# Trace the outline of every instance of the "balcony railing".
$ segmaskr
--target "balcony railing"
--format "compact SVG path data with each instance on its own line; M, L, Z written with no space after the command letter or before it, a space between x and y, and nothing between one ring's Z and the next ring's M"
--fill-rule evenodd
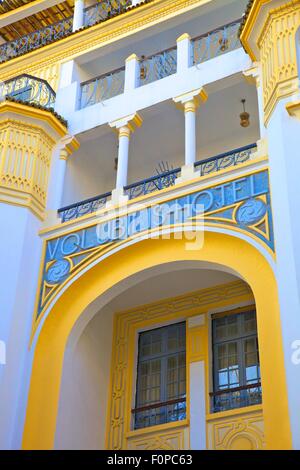
M73 15L56 23L29 34L23 36L10 42L5 43L0 46L0 63L19 56L68 36L73 33ZM126 9L132 4L132 0L104 0L84 10L84 22L83 27L88 27L100 22L105 21L110 18L126 12Z
M0 84L0 98L9 97L22 102L41 106L44 108L54 108L56 95L54 91L48 83L44 80L27 74L24 74Z
M230 167L236 166L250 159L251 155L257 148L256 144L252 144L205 160L200 161L195 164L195 168L200 171L200 175L203 176ZM177 168L129 185L124 188L124 192L128 196L130 200L140 196L149 194L175 185L175 179L179 176L181 169ZM62 223L75 219L87 214L95 212L105 207L112 193L110 192L62 208L58 210L58 214L61 219Z
M109 17L118 15L124 12L132 4L132 0L105 0L95 4L85 9L84 16L84 26L92 26L96 24L109 18Z
M81 84L81 100L80 107L84 108L94 104L108 99L123 93L124 92L125 74L125 67L123 67L107 74L102 75L94 79L88 81Z
M177 49L178 48L174 47L167 50L158 53L147 58L142 58L140 65L140 86L156 81L176 73L177 69Z
M157 403L132 409L132 413L134 416L134 428L139 429L148 427L172 422L186 420L186 397L181 397L181 398L170 400L165 402Z
M236 49L241 46L238 35L241 19L205 34L192 40L192 63L195 65ZM100 102L123 93L124 92L125 72L125 67L119 69L83 83L81 86L81 108ZM142 56L140 60L140 70L138 86L142 86L172 75L177 72L177 47L172 47L147 57Z
M238 20L193 39L193 64L199 64L213 58L241 47L241 44L239 38L239 31L241 20Z
M262 390L261 383L255 383L253 384L249 384L245 386L237 387L229 389L221 390L210 394L211 400L212 400L211 407L213 413L225 411L238 408L260 404L262 401Z

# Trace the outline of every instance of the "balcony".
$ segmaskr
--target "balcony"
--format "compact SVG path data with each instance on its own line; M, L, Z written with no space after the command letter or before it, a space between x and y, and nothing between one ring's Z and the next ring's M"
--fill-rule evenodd
M33 105L39 106L46 109L54 109L56 94L49 84L44 80L27 74L23 74L15 78L4 82L0 86L0 97L3 98L13 98L12 99Z
M195 163L195 169L200 172L200 177L218 172L227 168L234 167L248 161L256 150L256 144L252 144L229 152L200 161ZM150 194L175 185L176 179L180 174L181 168L176 168L151 177L141 181L136 182L125 187L124 190L130 201L140 196ZM62 223L70 221L91 213L104 209L111 196L110 192L64 207L57 211Z
M73 15L63 20L29 34L23 36L12 41L6 42L0 46L0 63L3 63L11 59L22 55L69 36L73 33ZM105 0L84 9L83 24L83 28L87 28L110 19L121 14L125 13L132 3L131 0Z
M206 33L191 40L191 56L189 61L191 66L196 66L209 60L235 50L241 47L238 34L241 21L240 19ZM82 109L120 95L124 92L125 82L125 66L89 80L81 84L81 96L79 108ZM141 56L139 63L139 74L137 87L143 86L173 75L177 72L177 46L172 47L147 57Z

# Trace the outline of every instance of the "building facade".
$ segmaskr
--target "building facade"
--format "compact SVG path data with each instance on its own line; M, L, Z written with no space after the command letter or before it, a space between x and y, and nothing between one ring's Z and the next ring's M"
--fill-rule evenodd
M300 123L299 58L300 0L147 0L143 1L91 0L19 0L0 3L0 207L1 227L0 404L0 448L5 449L40 449L181 450L300 449L300 248L299 145Z

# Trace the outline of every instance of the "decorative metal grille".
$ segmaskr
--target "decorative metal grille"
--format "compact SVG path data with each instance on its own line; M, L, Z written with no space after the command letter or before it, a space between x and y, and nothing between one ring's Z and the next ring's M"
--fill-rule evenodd
M73 17L69 17L69 18L31 33L9 42L5 43L0 46L0 63L7 61L7 60L24 54L43 46L65 37L72 33Z
M23 74L11 80L6 81L0 85L0 98L5 96L14 98L16 100L38 105L47 108L54 108L56 94L49 84L44 80L27 74Z
M175 169L150 178L148 178L140 182L134 183L126 187L125 190L126 195L128 195L129 199L133 199L139 196L148 194L153 192L159 190L173 186L177 177L178 177L181 169Z
M235 166L250 159L252 153L256 148L256 143L248 146L199 162L195 164L196 169L200 169L201 176L232 166ZM125 194L131 199L170 187L174 186L176 178L180 175L181 168L177 168L167 172L157 175L151 177L124 187ZM58 211L63 222L79 217L85 214L94 212L104 207L111 193L106 194L63 208Z
M241 20L238 20L215 30L193 39L193 64L199 64L213 58L241 47L238 33L240 28Z
M124 12L125 12L128 7L131 6L132 2L131 0L119 0L121 1L113 0L106 0L95 4L85 9L84 16L84 26L92 26L99 22L107 19L111 16L115 16Z
M156 81L176 73L177 69L177 48L176 47L166 50L147 58L143 59L140 63L140 86Z
M76 203L58 210L58 213L61 219L62 223L75 219L87 214L95 212L105 207L106 203L111 195L111 192L89 199L83 201L79 203Z
M34 32L23 36L19 38L1 45L0 48L0 63L4 62L10 59L24 54L70 35L73 31L73 16L70 17ZM126 12L126 9L133 3L129 0L104 0L84 10L84 26L88 27L122 13Z
M249 160L252 154L257 148L256 144L251 144L253 145L246 146L208 159L197 162L195 165L196 170L200 170L200 174L201 176L225 169L229 167L238 165L245 162Z
M107 74L106 74L84 83L81 86L81 102L80 107L84 108L108 99L123 93L124 92L125 74L125 67L123 67Z

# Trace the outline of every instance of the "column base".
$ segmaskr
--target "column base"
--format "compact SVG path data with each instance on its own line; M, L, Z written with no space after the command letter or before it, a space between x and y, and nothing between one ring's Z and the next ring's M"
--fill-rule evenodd
M106 204L106 208L110 209L111 208L114 206L119 206L119 205L127 203L129 198L128 197L128 196L124 194L124 192L123 188L117 188L112 191L111 200L109 200Z
M181 168L181 173L180 177L177 178L175 182L175 185L178 184L195 179L196 178L200 177L200 171L195 171L194 165L186 165Z

